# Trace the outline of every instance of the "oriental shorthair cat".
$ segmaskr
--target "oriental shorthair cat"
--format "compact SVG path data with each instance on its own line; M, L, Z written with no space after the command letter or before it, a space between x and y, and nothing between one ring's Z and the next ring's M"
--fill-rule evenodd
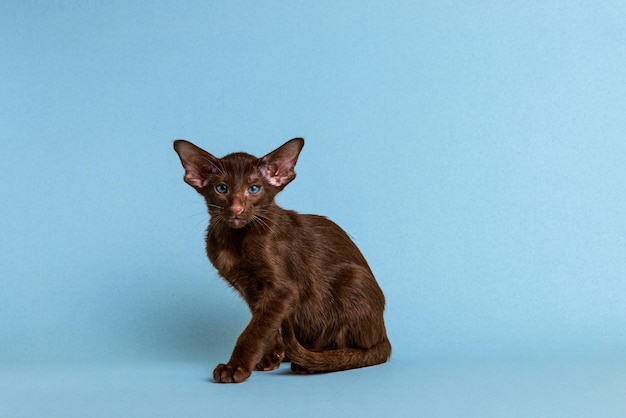
M383 316L385 298L361 252L341 228L323 216L305 215L280 208L273 199L296 177L294 169L304 142L302 138L295 138L261 158L239 152L218 158L185 140L175 140L174 146L184 169L184 180L205 199L210 217L206 238L206 250L208 257L218 272L246 301L251 311L251 320L238 338L229 361L216 367L213 373L214 381L222 383L238 383L247 379L254 370L266 371L276 369L284 359L290 361L292 370L297 373L332 372L380 364L387 361L391 353L391 346L387 337Z

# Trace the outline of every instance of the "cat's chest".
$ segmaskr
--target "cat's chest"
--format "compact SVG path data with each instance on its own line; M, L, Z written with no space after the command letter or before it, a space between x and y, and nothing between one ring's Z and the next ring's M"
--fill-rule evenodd
M223 248L215 250L211 257L210 253L210 258L214 266L219 272L222 276L226 276L233 271L236 267L241 265L241 255L239 254L231 248Z
M259 250L262 244L250 239L244 239L240 240L231 240L208 242L207 249L208 255L213 265L224 278L240 272L249 272L261 268L265 263L262 251Z

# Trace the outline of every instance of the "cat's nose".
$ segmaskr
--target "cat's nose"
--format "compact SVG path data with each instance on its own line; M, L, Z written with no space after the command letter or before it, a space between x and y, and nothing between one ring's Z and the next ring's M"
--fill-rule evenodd
M230 206L230 210L231 212L233 217L235 217L242 214L244 210L244 208L240 201L236 201Z

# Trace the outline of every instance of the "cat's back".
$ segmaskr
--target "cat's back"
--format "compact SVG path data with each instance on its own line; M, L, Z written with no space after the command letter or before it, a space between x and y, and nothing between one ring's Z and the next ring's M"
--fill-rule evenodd
M304 246L307 251L315 251L329 262L343 260L345 261L350 260L364 266L367 266L367 262L358 248L347 233L337 224L325 216L310 214L299 214L292 211L287 211L292 220L293 229L291 235L294 242L294 248L300 246Z
M288 211L289 214L296 231L301 234L308 235L313 235L321 237L340 239L349 239L348 234L338 225L327 217L313 214L302 214L292 211Z

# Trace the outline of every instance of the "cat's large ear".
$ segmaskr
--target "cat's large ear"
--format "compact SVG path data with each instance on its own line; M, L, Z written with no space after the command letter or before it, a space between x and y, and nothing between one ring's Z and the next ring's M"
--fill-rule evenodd
M176 140L174 143L174 148L178 155L185 170L184 181L198 190L204 188L208 183L208 177L213 174L219 172L219 164L218 159L209 153L189 142L184 140Z
M275 150L260 159L259 164L259 170L269 183L273 185L281 188L285 186L295 178L296 174L294 170L299 154L304 145L304 138L295 138L290 140Z

